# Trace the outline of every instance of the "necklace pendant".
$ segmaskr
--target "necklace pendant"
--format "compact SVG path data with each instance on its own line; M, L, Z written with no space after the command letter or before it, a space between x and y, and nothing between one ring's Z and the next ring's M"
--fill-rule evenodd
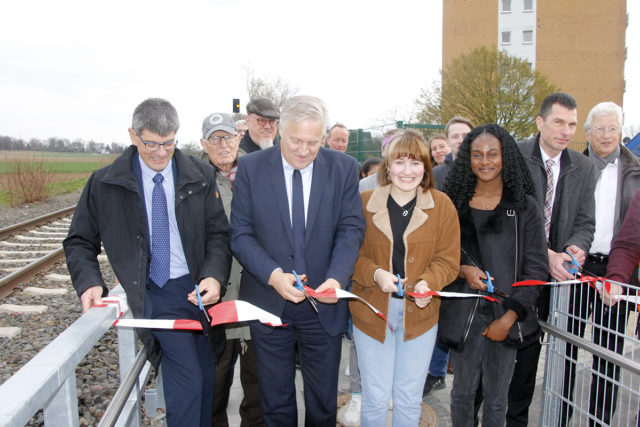
M408 215L408 210L403 210L402 216L405 217Z

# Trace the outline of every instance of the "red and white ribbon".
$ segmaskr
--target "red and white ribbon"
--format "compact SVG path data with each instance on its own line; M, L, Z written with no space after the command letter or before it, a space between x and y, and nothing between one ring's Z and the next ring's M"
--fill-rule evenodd
M445 298L483 298L492 302L500 302L497 299L490 296L479 294L475 294L455 292L432 291L428 291L424 293L411 292L407 292L407 294L415 298L424 298L430 296L437 296Z
M354 299L358 300L362 302L366 305L378 316L384 320L393 332L393 327L391 323L387 320L386 316L379 310L372 305L367 301L361 297L342 289L331 288L321 292L317 292L317 291L307 286L303 287L307 293L310 297L317 298L335 298L342 299L340 298Z
M211 326L223 324L258 320L263 323L273 326L283 326L282 322L280 318L266 311L247 302L239 300L220 302L207 311L212 319ZM177 319L173 320L165 319L119 319L113 325L124 327L182 330L202 330L202 326L199 320L183 319Z

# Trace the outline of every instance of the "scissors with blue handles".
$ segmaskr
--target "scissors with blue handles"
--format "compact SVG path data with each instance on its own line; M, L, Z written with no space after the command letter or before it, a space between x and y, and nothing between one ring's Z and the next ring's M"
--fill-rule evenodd
M314 299L304 290L304 286L303 283L294 269L292 272L296 279L296 281L295 288L304 293L305 297L309 302L316 313L318 312L317 304L316 303Z
M569 273L569 274L574 275L578 274L581 269L581 267L574 256L568 251L564 252L569 255L572 260L569 264L569 262L565 262L564 264L565 270L566 268Z
M402 278L399 274L395 274L398 280L396 286L397 284L398 291L393 293L391 294L395 297L399 297L415 301L415 298L405 293L401 283Z
M200 290L199 292L199 287L196 283L195 287L197 300L199 309L204 313L204 316L209 324L212 320L210 319L204 306L203 305Z
M483 283L487 284L487 288L486 291L505 298L508 298L509 296L507 293L493 286L492 280L489 271L484 271L487 277L487 279L480 279Z

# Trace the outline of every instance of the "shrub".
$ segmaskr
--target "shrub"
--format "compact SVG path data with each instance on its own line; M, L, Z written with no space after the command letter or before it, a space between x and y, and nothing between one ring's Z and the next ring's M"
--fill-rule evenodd
M44 166L44 158L34 158L27 155L19 154L10 160L5 154L5 161L10 164L8 173L2 174L1 185L7 196L11 206L16 206L21 204L44 200L48 197L47 185L51 182L52 174Z

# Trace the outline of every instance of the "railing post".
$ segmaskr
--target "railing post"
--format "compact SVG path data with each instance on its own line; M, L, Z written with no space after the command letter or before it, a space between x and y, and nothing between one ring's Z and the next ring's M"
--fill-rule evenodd
M119 359L120 381L122 383L135 361L137 348L137 340L134 328L117 328L118 332L118 345ZM141 424L141 409L140 400L141 394L140 389L144 388L144 384L138 384L131 392L127 400L129 404L134 406L132 417L123 417L126 421L125 425L132 427L139 427ZM130 311L123 317L128 318L133 317Z
M44 414L44 425L59 426L79 427L78 403L75 372L68 376L58 390L44 406L43 410Z

